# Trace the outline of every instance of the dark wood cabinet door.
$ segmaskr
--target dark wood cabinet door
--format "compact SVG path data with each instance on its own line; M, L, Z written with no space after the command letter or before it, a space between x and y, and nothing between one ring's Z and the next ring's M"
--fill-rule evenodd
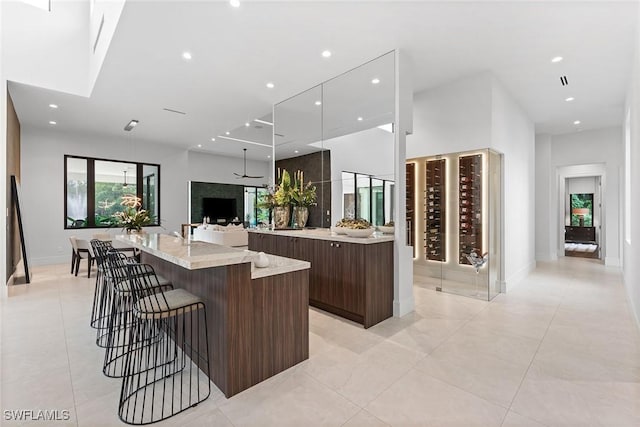
M346 311L362 316L364 315L365 290L365 284L362 270L365 262L364 257L364 250L366 245L361 244L339 243L334 243L334 254L335 264L341 267L333 270L336 287L335 291L337 300L336 304Z

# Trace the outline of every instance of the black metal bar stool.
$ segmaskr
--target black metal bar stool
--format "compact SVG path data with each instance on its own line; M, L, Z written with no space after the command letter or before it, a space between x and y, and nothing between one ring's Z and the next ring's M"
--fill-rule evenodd
M118 414L123 423L139 425L153 423L166 419L195 406L209 397L210 393L208 340L205 305L200 298L182 289L175 289L165 292L161 287L157 293L150 294L147 290L157 282L152 266L141 264L127 265L130 288L136 296L132 312L134 321L129 330L129 350L125 355L124 372Z
M172 285L165 278L161 284L158 276L154 275L143 282L139 291L134 293L131 288L127 267L135 263L132 259L116 249L110 249L105 259L108 274L105 274L108 290L111 294L110 299L111 304L109 310L107 327L104 334L98 337L98 345L105 347L105 356L103 364L103 372L106 377L121 378L124 374L124 360L127 353L131 348L129 329L134 321L132 314L133 304L137 298L142 297L158 292L164 288L173 289ZM158 338L159 330L153 336L149 334L150 338ZM142 341L137 341L138 345L142 345Z

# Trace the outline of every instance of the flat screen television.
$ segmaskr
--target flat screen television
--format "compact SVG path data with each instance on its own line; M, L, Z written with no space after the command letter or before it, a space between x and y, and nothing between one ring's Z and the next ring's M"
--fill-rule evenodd
M204 197L202 203L203 216L209 217L211 222L214 223L218 221L216 220L223 219L229 221L238 216L237 211L236 199L230 198L210 198Z

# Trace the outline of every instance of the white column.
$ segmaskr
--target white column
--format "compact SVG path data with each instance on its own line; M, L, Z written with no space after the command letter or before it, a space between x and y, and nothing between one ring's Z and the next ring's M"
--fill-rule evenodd
M393 312L395 317L400 317L412 311L415 305L413 293L413 249L406 244L406 156L406 135L413 132L413 90L408 58L401 51L395 50L395 111L394 134L394 171L395 189L394 200L396 208L395 223L394 262L394 295Z

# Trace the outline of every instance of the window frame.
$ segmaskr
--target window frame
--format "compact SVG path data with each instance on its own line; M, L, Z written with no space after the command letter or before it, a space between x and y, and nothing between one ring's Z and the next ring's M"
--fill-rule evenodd
M154 217L154 223L147 226L160 226L161 222L161 165L153 163L92 157L64 154L63 194L63 222L65 230L94 229L101 229L117 227L117 225L96 225L95 220L95 161L101 161L119 163L134 164L136 168L136 196L143 200L143 185L144 179L143 174L144 166L149 166L157 168L156 184L157 188L157 216ZM67 195L68 173L67 166L69 158L86 160L87 164L87 218L86 225L82 227L75 227L68 225L67 214Z

